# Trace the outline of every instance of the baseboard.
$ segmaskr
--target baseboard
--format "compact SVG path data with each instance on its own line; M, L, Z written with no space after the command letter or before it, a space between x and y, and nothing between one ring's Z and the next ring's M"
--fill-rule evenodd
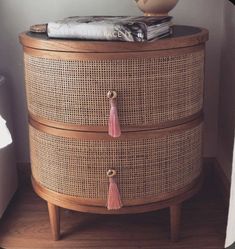
M24 185L22 184L28 183L30 182L31 172L31 170L30 163L17 163L18 175L19 181L19 185Z
M217 183L218 189L222 195L225 203L227 207L229 206L230 190L230 184L231 184L229 180L222 169L222 167L216 158L215 160L214 158L214 162L213 173L215 182Z
M211 175L213 171L214 166L215 158L204 157L203 160L203 166L206 180L207 179L210 177L211 179Z
M203 160L204 164L205 176L206 179L211 179L217 184L214 184L218 187L218 191L222 194L223 198L226 206L229 206L230 187L230 183L228 179L223 171L221 166L217 160L216 158L204 158ZM30 167L30 163L18 163L18 170L19 174L20 184L24 184L30 182L31 171Z

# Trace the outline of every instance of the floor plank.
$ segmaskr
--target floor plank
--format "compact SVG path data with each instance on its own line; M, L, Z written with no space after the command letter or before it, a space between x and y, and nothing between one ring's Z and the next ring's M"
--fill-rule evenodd
M190 200L184 203L182 215L181 238L180 242L172 243L169 239L170 234L169 219L169 210L167 209L145 214L112 216L85 214L66 210L62 210L61 215L61 228L62 236L61 240L55 242L52 240L46 203L34 194L30 186L26 184L18 191L9 208L0 222L0 247L7 249L51 249L55 248L60 249L120 249L222 249L224 243L227 211L223 203L222 199L217 193L214 187L209 187L209 183L205 185L200 193Z

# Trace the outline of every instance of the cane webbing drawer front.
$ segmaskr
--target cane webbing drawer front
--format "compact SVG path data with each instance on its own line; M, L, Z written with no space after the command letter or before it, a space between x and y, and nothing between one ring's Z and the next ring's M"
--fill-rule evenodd
M32 168L32 172L34 179L44 187L59 193L80 198L93 200L94 206L98 203L106 204L108 185L108 179L106 175L107 170L113 167L117 172L117 180L123 202L127 205L133 200L142 200L142 202L154 199L164 198L173 192L179 190L188 185L200 175L201 171L201 152L202 124L197 124L184 130L175 131L161 136L154 135L150 138L135 138L134 133L132 139L125 140L90 140L71 138L66 138L45 133L30 126L30 141Z
M190 48L181 50L176 48L176 52L170 53L167 50L160 55L152 53L152 56L141 56L133 57L127 53L123 59L119 58L102 59L96 58L95 60L91 58L85 60L73 58L69 58L69 54L64 53L62 59L58 58L52 58L53 54L46 58L38 52L37 55L25 53L25 71L28 106L30 113L36 117L65 124L72 124L84 126L106 126L109 114L109 103L106 95L109 90L115 89L118 94L118 110L121 127L142 126L153 126L183 119L194 115L202 110L203 100L204 56L204 48L200 47L194 50Z

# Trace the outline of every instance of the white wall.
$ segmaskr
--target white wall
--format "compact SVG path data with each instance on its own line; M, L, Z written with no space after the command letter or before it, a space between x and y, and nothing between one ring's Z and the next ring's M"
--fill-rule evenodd
M175 17L175 22L181 24L195 25L196 26L207 28L210 32L209 36L209 40L207 44L206 59L206 65L205 100L205 126L204 149L204 155L207 157L215 157L217 148L217 135L218 127L217 123L218 117L218 105L220 70L220 60L221 52L222 32L224 0L180 0L178 6L171 12Z
M234 139L235 117L235 8L233 4L226 1L224 11L223 39L222 47L221 68L221 75L219 113L219 125L218 148L218 158L219 162L222 167L227 178L230 179L231 175L232 166L233 148Z
M17 38L19 33L28 29L30 25L37 23L42 23L72 15L140 15L141 13L136 6L134 0L58 0L42 0L38 1L28 0L0 0L0 71L7 77L12 89L12 96L14 104L15 136L17 147L17 160L20 162L28 161L28 153L27 120L23 78L22 52ZM220 65L220 56L223 7L224 2L220 0L180 0L179 4L171 13L174 17L174 22L178 24L191 25L205 27L210 30L210 40L207 46L206 86L205 111L206 126L205 129L205 156L211 157L216 155L217 133L217 113Z

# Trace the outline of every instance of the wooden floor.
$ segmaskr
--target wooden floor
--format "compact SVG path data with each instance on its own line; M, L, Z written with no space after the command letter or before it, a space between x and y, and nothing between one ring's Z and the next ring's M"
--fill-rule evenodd
M54 249L52 248L65 249L131 249L222 249L224 244L226 221L226 209L221 198L214 187L203 187L202 191L192 199L184 203L181 232L181 240L176 243L169 242L169 217L167 209L152 213L136 215L109 216L85 214L64 210L62 210L62 218L61 223L62 241L52 242L46 203L35 195L29 185L22 187L15 197L0 223L0 247L7 249Z

